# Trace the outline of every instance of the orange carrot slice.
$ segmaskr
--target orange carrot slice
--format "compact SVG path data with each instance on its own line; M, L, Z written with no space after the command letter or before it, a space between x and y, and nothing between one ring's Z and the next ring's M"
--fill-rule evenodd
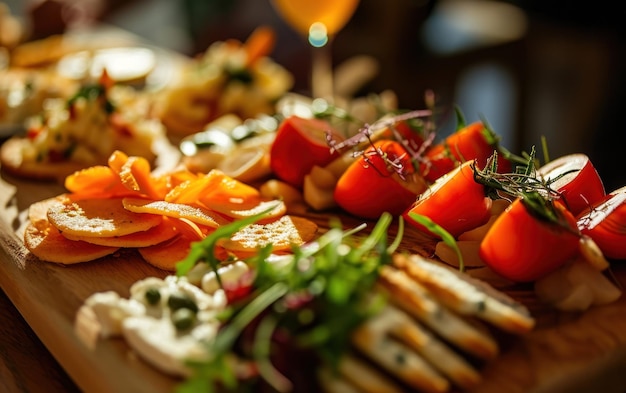
M76 172L66 178L64 184L66 189L72 193L73 199L79 199L108 198L126 195L130 195L131 191L123 185L117 173L107 166L93 166Z
M160 194L159 189L151 173L151 167L149 161L143 157L133 156L128 158L121 168L119 175L122 182L127 188L154 199L160 199L164 197Z
M246 41L244 45L247 55L247 59L246 64L248 67L252 66L261 58L268 55L274 48L276 37L274 30L267 26L260 26L253 31Z

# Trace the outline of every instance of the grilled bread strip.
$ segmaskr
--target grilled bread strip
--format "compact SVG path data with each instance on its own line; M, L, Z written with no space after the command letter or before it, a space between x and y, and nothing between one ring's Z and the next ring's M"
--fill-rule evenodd
M380 286L388 293L391 302L420 321L449 342L468 353L482 359L491 359L497 356L499 352L498 344L492 336L485 330L481 330L441 304L437 300L428 290L408 276L406 272L388 266L381 269L379 280Z
M404 270L408 275L428 289L438 299L448 307L459 314L471 316L484 320L507 332L515 334L525 334L534 328L535 322L526 307L503 293L496 290L484 282L470 277L458 271L418 255L395 254L393 264L400 269Z

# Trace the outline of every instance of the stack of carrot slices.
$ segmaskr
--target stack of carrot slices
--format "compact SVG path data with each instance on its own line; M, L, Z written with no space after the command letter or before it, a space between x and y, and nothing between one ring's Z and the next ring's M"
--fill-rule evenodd
M24 234L24 244L29 251L43 261L65 264L71 264L96 260L116 252L122 248L136 248L148 263L164 270L175 271L177 262L186 257L193 242L199 241L221 226L246 217L266 212L261 220L240 230L229 239L224 239L216 251L224 258L231 256L246 258L271 242L275 253L286 252L313 239L318 229L316 224L304 218L287 215L285 205L281 200L264 198L255 188L228 176L218 170L197 174L181 168L156 176L146 159L116 151L109 157L108 165L93 166L74 173L65 179L66 193L33 204L28 210L28 221Z

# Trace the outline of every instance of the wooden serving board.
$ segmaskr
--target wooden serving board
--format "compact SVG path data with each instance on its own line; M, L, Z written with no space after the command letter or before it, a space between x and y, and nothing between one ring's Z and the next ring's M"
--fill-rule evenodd
M20 180L3 174L0 180L0 286L11 300L40 339L80 388L86 392L145 393L171 392L179 381L157 372L132 353L122 339L95 340L87 344L77 336L74 329L75 314L86 298L96 292L112 290L127 298L131 283L148 276L162 277L168 274L147 264L133 251L122 251L114 256L87 263L65 266L39 261L24 248L21 233L28 208L31 203L65 192L61 185ZM621 373L626 367L626 296L609 305L591 309L583 313L567 313L557 312L542 304L533 295L532 288L524 285L513 285L483 269L472 272L525 304L537 320L537 328L525 337L508 337L502 342L502 354L483 368L484 381L474 392L586 392L590 391L623 392L626 386L626 376ZM336 213L315 213L305 209L291 213L309 217L324 229L332 215L340 218L345 227L356 226L361 221ZM403 250L424 253L431 252L424 237L407 227L402 246ZM615 263L612 270L615 278L623 288L626 284L626 264Z

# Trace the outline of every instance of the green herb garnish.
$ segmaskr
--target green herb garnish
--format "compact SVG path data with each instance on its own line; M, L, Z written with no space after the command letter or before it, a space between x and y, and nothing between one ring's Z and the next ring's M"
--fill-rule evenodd
M229 306L228 317L216 338L209 346L210 361L190 364L197 372L179 387L178 392L213 391L235 391L241 387L231 363L236 355L239 361L254 363L261 379L278 391L290 390L291 383L271 362L270 355L276 345L275 336L288 337L289 345L311 354L316 360L334 366L349 344L349 338L355 328L381 309L385 301L382 294L378 294L373 290L381 267L390 263L392 254L399 245L404 226L401 217L395 241L388 245L388 228L394 218L384 213L368 235L357 236L363 227L344 232L336 221L315 243L293 249L293 255L287 256L279 262L269 261L270 247L265 248L256 256L246 261L254 271L253 291L249 297ZM195 262L210 259L214 262L213 249L220 239L233 233L246 223L221 227L202 241L194 244L190 256L178 265L178 274L183 275L192 268Z

